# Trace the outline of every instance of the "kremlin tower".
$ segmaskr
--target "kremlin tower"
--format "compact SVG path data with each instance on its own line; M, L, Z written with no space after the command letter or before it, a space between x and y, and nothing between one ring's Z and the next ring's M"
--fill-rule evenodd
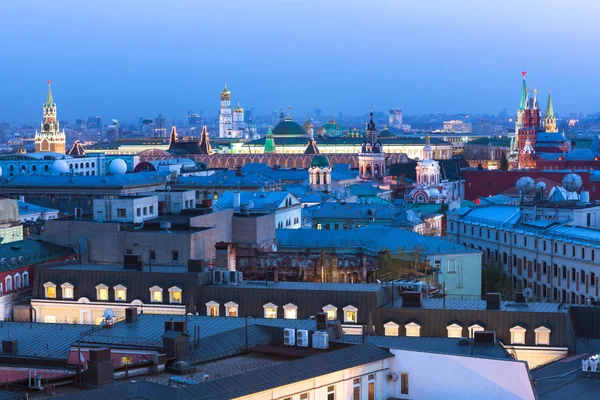
M549 90L548 97L548 101L544 121L544 127L546 132L550 132L554 133L558 132L555 115L554 114L551 93Z
M360 155L358 155L359 167L359 178L366 180L377 179L382 179L385 174L385 157L375 124L373 120L373 113L371 108L370 116L370 120L367 126L364 142L362 143Z
M48 92L46 102L43 106L43 120L41 124L41 131L35 133L35 152L53 152L65 154L66 150L66 138L64 132L59 132L59 123L57 119L57 108L53 100L51 89L51 82L49 79L48 84Z

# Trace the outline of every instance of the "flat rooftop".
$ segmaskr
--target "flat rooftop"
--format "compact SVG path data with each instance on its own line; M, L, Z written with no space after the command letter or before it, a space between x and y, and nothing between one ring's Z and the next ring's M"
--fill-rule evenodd
M470 299L446 299L445 301L441 298L423 298L420 309L431 309L438 310L442 309L455 310L487 310L487 305L486 300ZM519 303L512 301L501 301L500 310L490 310L494 311L521 312L568 313L568 308L564 307L559 310L557 303L543 303L539 302ZM393 302L382 307L384 308L403 308L402 298L396 298ZM420 307L403 307L406 308L415 309Z
M378 292L385 289L378 284L363 284L341 283L298 282L244 281L236 285L229 285L225 284L221 285L217 284L213 284L210 286L221 286L224 288L248 288L260 290L261 289L275 289L280 290L325 291Z
M66 265L51 266L46 268L57 270L68 270L91 271L122 272L141 272L135 269L126 269L122 264L64 264ZM152 268L148 265L143 265L142 272L171 273L188 273L188 267L179 265L152 265Z

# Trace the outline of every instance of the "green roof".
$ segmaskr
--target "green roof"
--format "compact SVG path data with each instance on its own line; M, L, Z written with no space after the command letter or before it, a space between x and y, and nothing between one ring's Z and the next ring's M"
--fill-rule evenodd
M60 246L49 242L28 239L7 243L0 246L0 258L5 258L10 265L12 257L18 260L20 256L24 257L23 263L18 262L13 266L30 265L40 263L46 261L53 260L74 255L74 251L69 247ZM5 271L9 269L8 265L4 264L0 266L0 271Z
M525 78L525 75L523 75L522 88L521 94L520 105L519 109L522 110L523 110L526 108L527 90Z
M287 137L308 137L308 135L301 126L297 123L290 119L285 119L272 129L272 134L276 137L284 136Z
M313 157L311 164L312 167L330 167L330 164L328 158L324 155L317 155Z
M473 140L466 143L466 145L484 145L486 146L491 144L493 146L506 147L510 146L510 139L508 138L480 138Z

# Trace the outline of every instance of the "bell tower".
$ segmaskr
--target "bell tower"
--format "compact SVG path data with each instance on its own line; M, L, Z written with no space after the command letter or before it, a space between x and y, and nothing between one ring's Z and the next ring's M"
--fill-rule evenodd
M41 131L35 133L35 152L55 152L63 154L66 152L66 138L64 132L59 132L59 124L57 118L57 107L53 100L51 89L51 81L48 79L48 90L46 102L43 106L43 120L41 124Z

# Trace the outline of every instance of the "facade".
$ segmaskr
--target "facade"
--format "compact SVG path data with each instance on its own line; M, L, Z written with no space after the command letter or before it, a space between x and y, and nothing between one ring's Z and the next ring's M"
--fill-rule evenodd
M6 198L0 200L0 239L1 237L0 243L8 243L23 240L23 227L20 220L19 209L17 201Z
M371 110L370 115L370 120L367 126L364 142L363 143L358 157L359 167L359 178L365 180L382 180L385 175L386 159L381 142L379 139L378 133L373 120L373 113Z
M228 191L222 192L215 206L221 209L231 209L237 213L256 215L257 214L268 214L273 213L275 216L275 221L277 229L296 229L300 228L302 223L301 218L302 214L300 201L294 194L284 191L271 192L263 191L253 192Z
M64 132L59 131L59 123L57 117L57 110L56 103L54 103L50 86L51 81L48 81L48 92L46 102L43 107L43 120L41 124L41 131L35 133L35 152L52 152L61 154L65 154L66 150L66 138Z
M402 117L402 110L400 109L391 109L389 112L389 119L388 124L391 128L398 129L402 129L403 122Z
M95 175L105 175L106 171L106 160L104 154L94 154L83 157L75 157L62 153L44 152L34 153L16 153L0 155L0 166L3 177L11 177L19 175L55 175L59 174L80 175L90 176Z
M309 175L309 185L311 190L316 191L323 191L327 192L331 191L331 175L332 169L326 156L317 154L313 158L310 168L308 169Z
M219 130L219 138L244 138L245 132L247 128L247 125L244 120L244 110L238 103L232 114L231 103L231 93L227 87L226 80L223 89L220 94Z
M43 207L28 203L18 200L19 213L19 217L22 223L29 222L33 222L54 219L58 218L59 214L59 210L51 208Z
M448 133L468 133L472 132L472 123L466 122L459 120L451 120L449 121L443 121L443 132Z
M450 241L481 250L484 254L484 261L502 265L505 271L512 279L515 291L531 290L531 296L542 301L584 304L600 299L599 265L600 261L598 250L600 243L600 207L577 200L563 200L558 201L544 200L535 200L523 202L519 205L493 205L454 210L448 214L447 236Z

